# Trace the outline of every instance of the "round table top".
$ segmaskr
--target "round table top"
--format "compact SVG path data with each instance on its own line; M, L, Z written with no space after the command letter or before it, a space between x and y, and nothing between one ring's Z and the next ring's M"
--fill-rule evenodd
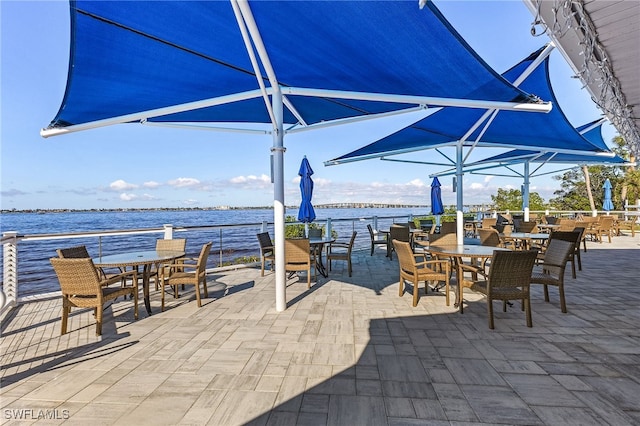
M309 242L311 245L326 244L331 243L336 241L336 239L334 238L311 238L310 237Z
M517 232L513 232L510 234L501 234L501 236L522 239L548 239L550 234L544 233L531 233Z
M509 249L500 247L486 246L471 244L464 244L460 245L436 245L430 246L425 250L450 256L469 257L492 257L495 250L502 251L510 251Z
M95 265L105 267L132 266L156 263L168 261L182 257L185 255L185 251L168 251L162 250L160 251L152 250L146 251L135 251L115 254L97 257L92 259Z

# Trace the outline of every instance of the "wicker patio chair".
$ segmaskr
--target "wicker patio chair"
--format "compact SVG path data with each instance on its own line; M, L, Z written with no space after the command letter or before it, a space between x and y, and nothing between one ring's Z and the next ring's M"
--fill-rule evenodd
M285 271L289 272L306 271L307 273L307 288L310 288L311 279L312 256L310 253L310 245L308 239L285 239ZM314 267L314 278L317 279L317 272Z
M352 251L357 233L356 231L353 231L349 242L344 242L336 241L329 244L327 248L327 260L330 272L332 268L332 261L339 260L347 262L348 272L349 277L353 276L352 275L352 262L351 257Z
M539 231L537 226L537 222L533 221L520 221L518 226L516 228L516 232L534 233L538 233ZM515 226L515 222L514 220L514 224Z
M374 249L376 245L382 245L386 246L387 244L387 240L385 239L379 240L381 239L376 239L376 236L374 231L371 225L367 223L367 228L370 236L371 242L371 251L370 255L373 256L374 252Z
M503 311L506 312L507 300L521 300L526 317L526 323L528 327L532 327L532 322L529 290L532 272L538 251L531 250L515 251L500 251L496 250L493 255L490 268L486 280L480 280L472 282L471 289L484 294L487 298L489 328L494 330L493 300L503 300ZM466 265L460 265L463 269Z
M608 242L611 243L611 238L614 233L614 229L615 217L608 215L610 216L600 216L597 226L595 229L590 232L595 239L595 241L602 243L604 235L608 238Z
M549 239L549 243L554 239L566 241L574 244L573 250L570 254L568 260L572 265L572 277L576 279L576 259L578 266L578 270L582 270L580 252L580 245L584 229L585 228L577 227L572 232L564 231L555 231L550 234ZM544 256L548 248L546 248L544 253L540 253Z
M430 235L429 240L429 246L434 245L457 245L457 237L456 233L446 233L444 234L434 234Z
M157 239L156 244L155 251L180 251L184 252L186 249L186 239ZM160 265L154 265L150 272L149 279L153 278L155 283L156 289L157 291L159 288L159 277L160 275L159 270L164 266ZM172 272L170 268L166 268L165 275L167 275ZM176 263L180 262L176 260Z
M481 222L480 228L485 228L483 229L491 228L497 225L497 218L483 218Z
M450 263L446 260L426 260L425 254L414 254L411 247L410 243L393 239L392 243L398 255L398 259L400 275L399 284L399 296L403 296L404 292L405 280L412 282L413 288L413 299L412 303L413 307L417 306L419 298L419 281L425 281L425 295L428 290L427 282L432 281L438 282L445 281L445 289L446 305L449 306L449 296L450 284L449 280L450 274ZM422 261L417 261L418 258L422 258Z
M576 220L574 219L564 218L560 218L557 220L557 224L561 226L556 230L563 231L573 231L576 225Z
M440 232L438 232L442 235L447 234L452 234L450 233L456 234L457 231L456 226L456 222L443 222L440 227Z
M62 314L61 334L66 334L69 314L72 307L85 308L93 308L96 321L96 335L102 335L103 307L106 302L128 294L134 301L134 318L138 320L138 299L137 274L135 270L115 275L107 279L101 280L97 270L91 258L51 258L50 261L58 278L63 299ZM112 283L125 282L130 277L131 286L108 287Z
M76 246L67 248L57 249L56 251L60 259L61 258L69 258L67 259L76 258L74 259L83 258L91 258L91 257L85 245ZM101 280L107 280L114 276L118 275L124 271L120 271L116 273L109 273L105 272L103 268L96 267L99 274ZM124 281L122 284L125 285Z
M212 244L212 242L208 242L202 246L199 256L196 258L181 258L178 263L166 264L160 270L161 302L161 310L164 311L165 301L165 293L164 286L173 287L175 299L179 297L178 288L181 285L192 285L195 289L196 298L198 307L201 307L200 287L201 283L203 287L204 298L208 298L208 292L206 278L206 266ZM168 269L172 272L169 274L165 273Z
M407 226L397 224L393 224L390 228L389 238L387 242L388 244L388 256L391 261L392 259L392 255L395 250L395 248L391 241L396 240L411 243L410 228Z
M259 243L260 247L261 267L261 276L264 276L265 264L268 260L270 263L270 265L272 272L275 260L275 248L268 232L264 232L262 233L258 233L257 236Z
M575 249L575 246L573 242L557 239L551 239L549 243L544 255L543 261L532 271L531 284L540 284L544 286L544 297L546 302L549 302L548 286L551 285L558 287L560 300L561 310L563 313L567 313L564 289L564 276L567 262Z

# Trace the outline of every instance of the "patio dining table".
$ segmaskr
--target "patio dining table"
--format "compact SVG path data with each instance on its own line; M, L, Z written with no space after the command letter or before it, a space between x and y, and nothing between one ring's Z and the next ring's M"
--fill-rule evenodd
M322 259L322 255L323 249L325 244L329 244L337 240L334 238L310 238L309 243L315 254L315 258L316 264L315 266L317 271L324 277L329 277Z
M464 280L464 273L462 267L464 259L469 258L472 264L476 262L480 259L492 258L494 251L506 250L510 250L506 248L479 245L475 244L462 244L460 245L436 245L430 246L425 250L439 257L446 257L450 258L456 271L457 290L455 306L459 308L460 313L463 313L463 289L466 284Z
M143 267L142 274L144 301L148 315L152 315L149 293L149 284L152 266L168 262L185 256L185 251L179 251L143 250L96 257L93 261L96 267L116 267L125 270L129 267L135 268L139 273L139 268Z
M523 249L530 249L532 241L538 241L541 245L545 245L551 234L545 233L531 233L517 232L513 232L509 234L499 234L502 238L514 240L518 241L522 241L524 246Z

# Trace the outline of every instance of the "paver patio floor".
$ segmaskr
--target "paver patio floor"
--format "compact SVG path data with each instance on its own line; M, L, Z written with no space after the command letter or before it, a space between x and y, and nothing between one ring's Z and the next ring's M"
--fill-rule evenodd
M535 425L639 425L640 421L640 237L626 234L609 243L589 243L577 279L565 276L568 313L561 314L556 288L550 288L551 303L544 303L541 286L532 287L533 328L527 328L518 302L505 313L495 304L495 330L488 330L486 300L467 289L464 314L445 304L444 291L422 293L418 306L413 309L410 293L399 298L397 260L389 261L381 250L370 256L368 248L354 252L353 277L348 277L344 262L336 262L328 278L320 278L307 291L305 279L291 278L287 283L288 310L275 312L274 275L251 268L210 274L211 294L198 309L191 291L178 300L168 297L169 308L160 313L158 292L153 292L153 315L149 318L141 305L139 321L134 321L131 300L119 301L106 309L102 337L96 337L93 316L89 310L72 310L68 334L60 336L60 299L54 299L22 304L2 316L1 390L2 424L34 423L57 424L216 425L424 425L484 424Z

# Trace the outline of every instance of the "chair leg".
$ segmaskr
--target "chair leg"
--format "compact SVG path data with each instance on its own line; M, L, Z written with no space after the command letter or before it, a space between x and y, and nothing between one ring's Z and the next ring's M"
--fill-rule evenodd
M545 283L545 285L543 285L544 293L544 298L545 302L549 302L550 301L549 296L548 287Z
M568 260L571 262L572 270L572 275L573 279L576 279L576 265L575 258L574 256L570 256L572 257Z
M532 319L530 301L530 297L524 298L524 302L525 310L527 327L532 327Z
M370 255L373 256L374 252L374 246L375 246L373 242L371 244L371 251Z
M262 257L261 264L261 276L264 277L265 261L264 257L263 259Z
M418 281L417 280L413 282L413 307L416 307L419 299L418 291L419 291Z
M558 287L560 301L562 314L563 313L567 313L566 303L565 299L564 288L563 284L560 284Z
M579 246L577 250L576 249L576 254L575 254L577 258L578 266L578 270L582 271L581 259L580 252Z
M98 307L97 309L96 318L96 335L99 336L102 334L102 329L103 311L102 307Z
M489 298L487 297L488 318L489 323L489 327L490 329L494 329L493 307L493 301Z
M404 281L402 277L403 276L400 276L399 283L399 296L402 297L404 293Z
M197 301L197 305L200 309L201 306L201 302L200 293L199 283L196 283L195 286L196 297Z
M67 333L67 329L68 319L70 312L70 307L64 300L63 302L61 328L61 335L63 335Z
M350 278L352 275L352 267L351 260L350 258L347 260L348 264L348 274Z
M161 289L161 312L165 311L164 310L165 304L165 291L164 282L162 282Z
M449 294L450 290L450 286L449 277L450 276L446 275L445 282L445 288L446 296L445 294L446 302L446 306L450 306L450 296Z

